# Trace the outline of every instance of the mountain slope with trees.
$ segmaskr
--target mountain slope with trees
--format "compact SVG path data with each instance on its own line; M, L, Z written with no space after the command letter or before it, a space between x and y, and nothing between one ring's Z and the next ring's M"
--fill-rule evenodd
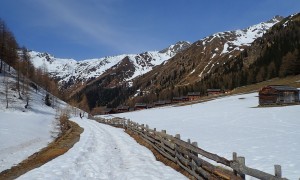
M9 29L6 24L5 21L0 19L0 72L4 77L5 81L9 78L6 78L11 72L15 70L17 74L16 77L16 83L11 86L9 80L5 83L7 87L5 91L7 95L7 92L11 89L18 92L18 99L26 99L26 108L29 104L30 99L29 94L29 88L31 87L37 89L39 86L43 88L48 92L58 97L61 97L56 81L51 78L50 77L46 68L35 68L31 61L28 50L24 46L20 47L15 38L13 33Z
M39 69L49 69L51 78L60 82L60 86L66 95L64 96L70 103L88 111L98 107L116 107L121 104L126 104L132 106L137 102L150 103L161 100L169 100L177 96L182 96L192 91L200 92L202 95L206 95L207 89L212 88L231 90L237 87L255 83L277 77L299 74L299 13L285 18L277 16L268 21L254 25L242 30L219 32L195 42L191 45L184 42L180 42L164 50L155 52L147 52L136 55L123 55L87 61L64 60L62 61L46 53L40 53L34 52L30 53L33 63L37 67L42 67Z
M240 46L233 46L232 39L235 36L229 37L224 33L218 33L209 37L194 43L184 51L174 57L164 65L156 68L152 71L135 80L134 86L141 91L148 92L148 94L130 99L127 103L132 104L136 102L153 102L157 100L172 99L172 97L185 95L191 91L199 91L202 95L206 94L207 89L212 88L216 88L232 90L237 87L255 83L270 79L276 77L282 77L299 74L299 44L300 38L299 13L283 19L278 16L268 22L273 22L277 19L275 25L261 32L261 36L256 37L252 43L244 44ZM248 28L251 33L258 29L253 26Z

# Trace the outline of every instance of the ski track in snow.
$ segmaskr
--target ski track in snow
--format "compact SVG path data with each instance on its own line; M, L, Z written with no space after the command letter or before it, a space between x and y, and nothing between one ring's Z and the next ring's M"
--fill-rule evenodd
M87 119L73 118L74 121L84 128L84 132L81 134L80 141L75 144L66 154L60 156L37 169L32 170L19 178L20 179L187 179L184 176L167 166L156 160L151 151L144 147L139 145L128 135L121 129L115 128L92 121Z

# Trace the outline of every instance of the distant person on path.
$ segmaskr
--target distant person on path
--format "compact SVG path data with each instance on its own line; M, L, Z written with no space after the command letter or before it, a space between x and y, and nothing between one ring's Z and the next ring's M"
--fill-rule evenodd
M80 115L79 113L81 119L82 119L82 115L80 111Z

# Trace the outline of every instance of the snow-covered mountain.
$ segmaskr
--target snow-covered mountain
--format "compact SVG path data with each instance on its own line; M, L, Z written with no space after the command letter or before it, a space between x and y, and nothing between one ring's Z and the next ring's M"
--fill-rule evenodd
M147 92L142 94L165 94L166 97L158 97L163 99L168 97L174 87L179 87L191 85L201 81L205 78L210 76L215 69L221 67L225 67L226 63L235 62L234 58L239 56L247 47L252 46L252 42L263 36L272 26L282 20L282 17L276 16L270 20L240 30L230 31L216 33L197 41L192 44L182 41L168 47L160 51L150 51L139 54L128 54L81 61L54 58L48 54L33 52L30 53L33 64L37 67L47 66L49 73L60 82L61 86L70 91L68 99L81 97L88 95L88 100L91 105L90 109L100 105L111 103L115 105L124 102L128 98L140 91ZM118 92L109 93L104 97L100 94L105 94L102 88L110 88L121 87L120 85L125 85L133 88L125 93L126 88L122 87ZM174 94L183 93L177 89ZM122 99L114 100L120 96L124 97ZM250 63L251 59L246 60Z
M162 66L156 68L142 77L136 79L136 86L140 88L141 91L153 92L157 89L169 91L170 87L181 87L196 84L194 83L200 82L206 78L210 78L216 68L224 69L226 64L231 62L238 63L234 58L241 54L246 48L251 47L253 42L265 34L277 23L281 21L284 17L276 16L269 21L256 24L244 29L240 29L232 31L220 32L211 35L195 42L181 53L176 55ZM255 59L253 55L252 58L247 59L248 64L251 64ZM172 93L181 94L178 90ZM216 74L216 76L223 76L220 74ZM147 83L151 80L151 84ZM256 53L257 57L259 54ZM255 54L255 52L251 53Z
M57 58L47 53L42 53L34 51L28 52L35 67L40 68L46 68L50 75L54 78L59 81L60 85L67 87L80 82L86 82L94 79L106 72L110 69L114 69L124 61L128 61L131 67L127 73L126 71L126 76L120 81L127 81L145 73L151 70L155 66L160 64L174 56L177 53L185 49L190 46L190 43L185 41L180 41L175 44L168 47L161 51L149 51L139 54L126 54L114 56L105 57L97 59L89 59L81 61L77 61L73 59L67 59Z
M276 16L268 21L257 24L249 27L245 29L230 31L220 32L204 38L194 43L196 44L198 51L204 54L204 56L202 56L200 70L198 67L198 72L194 73L197 69L196 67L195 71L191 74L197 75L201 79L206 75L210 73L213 68L220 64L226 63L226 59L229 59L237 55L245 49L245 47L250 46L252 42L258 38L262 37L272 26L281 21L284 18L280 16Z

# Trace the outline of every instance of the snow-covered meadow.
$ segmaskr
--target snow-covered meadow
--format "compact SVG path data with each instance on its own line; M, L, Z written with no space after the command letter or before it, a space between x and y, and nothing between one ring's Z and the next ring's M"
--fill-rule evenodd
M232 152L237 152L239 156L246 156L246 165L272 174L274 173L274 165L278 164L282 166L283 176L292 179L298 179L300 176L300 155L299 151L300 147L300 118L299 120L300 105L280 107L261 108L257 108L258 102L257 93L248 94L226 97L202 103L185 106L173 107L172 106L145 110L112 115L114 116L125 117L141 124L147 124L152 128L162 129L167 130L167 133L174 135L180 133L182 139L190 139L198 142L199 147L211 152L232 160ZM105 118L111 116L101 116Z
M54 108L45 105L43 99L45 97L45 93L41 91L35 92L32 88L30 91L30 97L28 110L25 107L26 103L25 99L25 95L21 93L22 99L18 99L18 93L16 89L16 80L14 71L12 70L10 74L4 78L4 74L0 73L0 146L0 172L17 164L39 150L43 148L57 136L59 132L58 125L55 119L56 111ZM6 80L8 81L8 108L6 108L6 98L5 94ZM57 106L64 106L62 101L57 102Z

